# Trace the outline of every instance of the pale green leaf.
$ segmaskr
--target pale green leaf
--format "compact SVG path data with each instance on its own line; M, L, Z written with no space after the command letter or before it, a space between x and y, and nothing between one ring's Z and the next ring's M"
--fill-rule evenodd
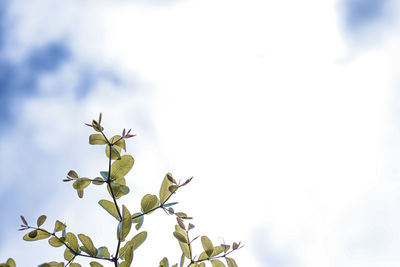
M63 245L65 241L65 238L61 237L62 238L52 237L48 240L48 241L51 246L55 247L59 247Z
M209 257L212 255L214 248L212 243L208 237L206 236L202 236L201 239L202 245L206 253Z
M184 235L176 231L172 234L176 237L174 238L178 239L180 242L187 243L188 243L188 239L187 239L186 235Z
M64 259L68 261L69 261L74 258L74 255L69 248L66 248L64 252Z
M96 177L96 178L92 180L92 184L97 185L101 185L105 183L104 179L100 177Z
M96 248L95 248L91 239L91 238L83 234L78 234L78 236L80 240L86 249L89 255L94 256L96 255Z
M153 209L158 206L159 202L157 196L149 194L147 194L142 198L141 203L141 209L143 213L151 213L150 211Z
M159 267L169 267L169 263L167 258L165 256L160 262Z
M56 220L54 230L54 232L64 231L62 230L66 229L66 225L63 223L57 220Z
M30 232L25 235L24 235L23 239L26 241L34 241L38 240L45 239L51 236L51 234L46 231L40 229L38 230L34 230Z
M115 146L112 146L106 145L105 150L106 155L109 159L110 157L110 147L111 149L111 159L114 160L118 160L122 157L120 156L121 148L117 146L113 147Z
M107 141L102 134L91 134L89 137L89 144L94 145L102 145L107 143Z
M227 262L228 267L238 267L238 266L233 258L225 257Z
M118 221L120 220L118 212L114 203L110 201L106 200L100 200L98 203L111 215L117 219Z
M132 244L132 246L134 250L136 249L146 240L147 236L147 232L146 231L142 231L144 232L141 232L134 236L130 241Z
M160 188L159 196L160 200L161 203L165 203L165 202L171 194L170 190L169 192L169 187L173 184L168 178L168 176L172 177L172 174L168 173L167 173L164 178L162 184Z
M6 263L8 266L9 267L16 267L15 261L11 258L9 258Z
M215 267L225 267L224 263L219 260L215 259L213 260L211 260L212 266Z
M103 265L99 263L92 261L91 263L90 261L90 266L93 267L103 267Z
M126 237L129 233L131 229L132 223L131 215L128 209L123 205L122 222L121 239L122 242L124 242Z
M69 232L67 233L66 234L66 242L67 242L69 247L70 247L75 251L77 251L78 247L78 242L77 238L73 233Z
M70 267L81 267L81 264L77 263L72 263L71 262Z
M91 180L89 178L83 177L84 178L80 178L73 183L73 188L77 190L81 190L85 189L89 184L90 186Z
M127 173L132 169L134 162L134 158L130 155L123 155L120 160L114 161L111 166L111 174L110 176L112 180L126 176Z
M122 140L120 135L117 135L113 137L110 140L110 142L113 144L114 143L114 146L118 146L120 148L125 150L126 152L126 144L124 139L122 137ZM113 142L117 141L118 139L119 141L115 143Z
M96 255L97 257L106 258L110 258L110 254L107 247L103 246L101 247L99 247L97 251L97 255Z

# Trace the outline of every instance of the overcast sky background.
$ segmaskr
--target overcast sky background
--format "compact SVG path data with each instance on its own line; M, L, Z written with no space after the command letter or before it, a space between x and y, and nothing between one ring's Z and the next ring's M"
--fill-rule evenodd
M114 252L116 223L96 202L108 196L101 187L89 186L82 201L69 184L60 182L71 168L83 176L94 177L108 166L103 148L88 145L88 136L93 131L84 125L102 112L106 135L119 134L123 128L132 128L137 137L128 140L127 149L136 159L135 165L127 178L132 193L118 201L134 212L138 210L141 197L147 193L157 193L164 175L169 171L178 179L194 178L193 182L175 196L181 210L193 216L196 234L209 236L215 243L241 241L246 246L234 254L239 266L281 267L362 266L400 266L400 168L400 104L399 84L400 4L395 0L306 0L302 1L152 0L120 1L92 0L53 1L49 0L0 1L0 262L12 256L19 266L35 266L47 261L63 259L63 249L50 247L45 240L30 244L22 240L23 233L16 231L20 224L19 215L24 215L32 225L40 214L48 215L47 227L51 229L56 219L66 222L70 231L90 235L96 247L106 245ZM144 230L149 230L148 240L134 255L135 266L156 266L165 255L174 263L180 258L180 249L172 234L175 220L160 211L145 218Z

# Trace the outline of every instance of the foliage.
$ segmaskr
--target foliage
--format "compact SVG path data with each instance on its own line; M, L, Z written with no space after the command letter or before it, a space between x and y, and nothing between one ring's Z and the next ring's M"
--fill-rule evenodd
M122 134L107 138L101 125L101 112L98 121L93 120L91 124L86 124L99 133L89 135L89 145L105 145L105 153L108 159L108 171L101 171L99 177L91 178L79 176L76 171L70 170L63 182L72 182L72 186L76 191L79 198L83 198L85 189L92 184L106 187L111 200L102 199L97 203L117 220L117 239L115 251L112 255L106 246L95 247L91 237L81 233L77 234L67 231L67 225L56 219L53 230L42 228L47 217L41 214L36 222L36 226L29 224L25 218L21 216L22 224L20 230L30 230L22 238L27 241L34 241L46 239L51 246L64 248L64 261L53 261L41 264L40 267L62 267L66 266L77 267L82 265L76 262L79 257L91 258L90 267L101 267L104 262L112 263L116 267L126 267L131 266L134 254L141 244L145 242L148 233L144 231L136 233L132 238L128 238L134 224L135 231L139 231L144 222L144 216L162 208L167 214L176 216L177 224L173 233L182 251L182 255L179 261L179 267L204 267L207 261L213 267L236 267L237 265L234 259L228 256L232 252L240 248L240 243L233 242L232 246L225 244L214 246L210 239L205 235L200 238L204 251L200 253L194 253L192 244L198 237L190 238L189 233L195 226L191 223L184 222L193 218L182 212L175 212L173 206L178 202L169 202L170 198L184 186L190 183L192 177L181 183L176 181L170 173L166 174L162 182L158 195L146 194L141 200L141 211L132 214L126 206L118 204L117 200L131 192L126 184L125 178L134 165L134 159L130 154L122 155L122 151L126 151L126 140L134 136L124 129ZM0 264L0 267L16 267L15 262L10 257L5 264ZM165 257L159 262L159 267L169 267L169 259ZM177 267L178 263L171 266ZM225 261L226 265L221 260Z

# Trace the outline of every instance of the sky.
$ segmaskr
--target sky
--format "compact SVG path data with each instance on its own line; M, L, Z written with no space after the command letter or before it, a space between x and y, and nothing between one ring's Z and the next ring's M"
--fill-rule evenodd
M398 161L400 157L399 76L400 4L394 0L261 1L193 0L116 0L76 0L66 1L34 0L0 1L0 212L0 263L12 256L19 266L31 266L63 258L63 250L49 246L46 241L31 243L22 240L23 233L18 232L21 214L32 224L43 213L49 217L45 225L51 229L56 219L66 222L70 231L90 235L96 246L115 247L115 222L96 202L109 196L99 187L89 186L83 199L78 198L71 185L61 182L71 168L83 176L94 177L108 166L103 149L87 144L91 129L84 125L102 113L105 133L111 136L129 128L137 135L127 142L127 152L135 157L135 165L126 179L132 193L119 201L133 211L138 210L141 197L148 193L156 194L166 173L171 172L176 179L195 178L173 198L180 203L176 209L192 215L196 235L207 235L215 243L240 241L246 246L233 254L239 266L275 267L360 266L399 266L400 228L400 185ZM180 249L172 234L176 220L160 211L145 218L143 229L149 232L149 237L135 255L133 264L140 266L156 266L165 255L174 263L180 259Z

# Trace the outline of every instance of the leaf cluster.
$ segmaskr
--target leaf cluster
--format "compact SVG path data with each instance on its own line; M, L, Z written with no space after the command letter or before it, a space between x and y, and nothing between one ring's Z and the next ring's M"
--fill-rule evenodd
M220 259L224 259L228 267L236 267L237 265L234 259L227 256L232 252L240 247L240 243L233 243L232 246L224 244L215 247L207 236L201 236L201 242L204 249L198 256L193 252L192 243L198 236L190 240L189 233L194 227L192 223L185 224L184 220L193 219L184 212L175 211L173 207L179 202L169 202L170 198L182 187L190 183L192 178L186 179L183 183L176 181L171 173L167 173L162 180L158 195L148 194L144 195L140 202L140 211L132 212L124 205L117 204L120 198L129 194L130 190L126 183L126 177L134 165L134 159L131 155L122 153L126 150L126 139L136 136L123 129L122 135L115 135L108 139L104 133L104 129L101 124L102 116L100 112L99 120L93 120L91 124L86 124L97 132L89 136L89 145L103 145L108 162L108 169L100 172L100 176L91 178L84 176L80 176L74 169L68 172L64 182L72 182L72 186L79 198L83 198L85 189L92 184L98 186L104 186L108 192L110 199L101 199L98 203L107 213L116 219L116 247L113 254L106 246L96 246L91 237L81 233L67 232L67 225L59 220L55 221L51 231L42 227L48 218L44 215L39 216L36 221L36 225L29 225L25 217L21 216L22 223L19 231L29 231L22 237L26 241L36 241L46 239L51 246L64 248L64 261L52 261L39 265L43 267L81 267L80 263L75 261L80 257L91 258L90 267L99 267L104 266L98 261L113 263L115 267L127 267L131 266L135 252L145 241L148 235L146 231L139 232L144 222L144 217L159 209L163 210L169 215L175 215L177 222L173 235L177 240L182 252L179 266L198 267L204 267L207 261L214 267L226 266ZM14 259L8 259L6 263L0 265L0 267L15 267ZM160 262L159 267L169 267L168 259L164 257ZM129 238L133 228L138 231L133 237ZM172 266L177 267L178 263Z

